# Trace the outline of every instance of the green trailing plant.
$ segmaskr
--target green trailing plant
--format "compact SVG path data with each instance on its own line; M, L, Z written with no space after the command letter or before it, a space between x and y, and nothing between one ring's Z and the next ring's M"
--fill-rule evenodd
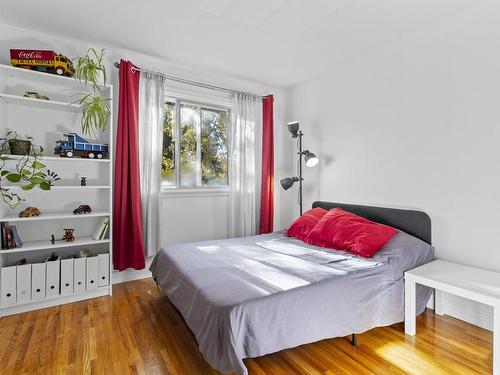
M20 139L15 131L8 130L6 137L0 140L0 194L2 201L11 208L16 208L21 202L26 201L11 188L20 186L23 191L30 190L37 187L43 190L50 190L54 183L60 179L56 173L46 169L46 165L40 162L39 160L43 154L43 147L33 144L33 137L25 137L22 139L31 141L31 148L29 154L13 157L8 154L9 150L9 141L16 139ZM8 166L13 164L8 161L17 161L13 167Z
M103 98L102 89L106 82L106 69L103 62L105 49L101 49L98 53L94 48L90 48L87 52L86 56L75 58L75 79L85 83L85 88L90 82L91 91L83 93L78 102L82 107L83 114L82 117L82 133L96 136L98 132L106 130L108 121L108 117L111 111L109 103L110 99ZM99 81L102 76L102 82Z
M94 131L103 131L107 128L108 117L111 110L109 103L110 99L105 99L97 93L93 92L84 95L78 102L82 107L83 114L82 119L82 133L90 135Z
M106 70L105 66L103 62L104 54L105 49L101 49L99 53L93 48L91 48L87 51L87 55L82 57L77 57L75 60L75 78L82 82L86 83L91 83L95 89L99 90L99 84L106 84ZM102 77L102 82L99 82L101 77Z

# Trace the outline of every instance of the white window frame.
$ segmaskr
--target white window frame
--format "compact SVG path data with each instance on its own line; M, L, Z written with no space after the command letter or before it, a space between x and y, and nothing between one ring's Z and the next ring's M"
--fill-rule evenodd
M201 147L198 146L201 144L201 109L212 109L220 111L227 111L230 122L231 120L231 107L228 103L215 100L208 102L204 100L197 100L192 98L176 95L172 93L168 93L165 98L165 102L169 101L175 103L175 123L173 136L175 144L175 165L176 186L168 185L162 181L161 189L162 195L172 197L182 196L209 195L214 196L225 195L229 195L229 180L227 185L215 186L201 186ZM194 105L198 107L198 125L196 131L197 135L196 162L197 186L180 186L181 179L180 160L180 143L181 103L190 105ZM228 144L227 146L229 154L229 133L228 136Z

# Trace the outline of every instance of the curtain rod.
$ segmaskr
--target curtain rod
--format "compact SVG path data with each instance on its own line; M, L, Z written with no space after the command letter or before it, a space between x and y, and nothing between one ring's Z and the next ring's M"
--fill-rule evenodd
M266 100L268 99L268 97L246 92L236 90L221 86L214 85L182 78L169 75L159 72L149 70L140 68L134 68L133 66L132 71L138 71L151 74L160 76L172 81L188 84L209 89L227 92L234 93L239 93ZM115 61L114 65L118 70L120 67L120 63Z

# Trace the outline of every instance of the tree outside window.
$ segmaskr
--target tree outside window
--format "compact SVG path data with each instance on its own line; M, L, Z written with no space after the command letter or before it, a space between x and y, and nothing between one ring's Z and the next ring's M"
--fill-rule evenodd
M230 118L228 110L214 106L205 106L194 103L185 102L178 99L176 100L166 100L165 105L165 115L163 125L162 181L165 186L181 187L228 186L228 135ZM176 112L179 107L181 112Z

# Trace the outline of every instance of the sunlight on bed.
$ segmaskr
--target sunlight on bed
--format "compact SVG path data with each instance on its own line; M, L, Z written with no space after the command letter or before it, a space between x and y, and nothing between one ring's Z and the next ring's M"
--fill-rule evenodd
M208 253L217 253L220 248L220 246L213 245L211 246L198 246L197 248L202 251Z
M310 281L296 275L290 274L271 264L264 264L261 260L251 259L248 255L256 252L254 247L248 246L233 246L221 248L222 247L211 245L213 246L197 246L198 250L211 254L215 256L234 267L242 271L250 278L256 279L265 284L270 286L276 290L287 290L303 286L310 284ZM289 267L297 267L297 265L290 264ZM271 259L269 255L265 258ZM262 257L261 253L258 258ZM293 257L288 257L293 260Z

